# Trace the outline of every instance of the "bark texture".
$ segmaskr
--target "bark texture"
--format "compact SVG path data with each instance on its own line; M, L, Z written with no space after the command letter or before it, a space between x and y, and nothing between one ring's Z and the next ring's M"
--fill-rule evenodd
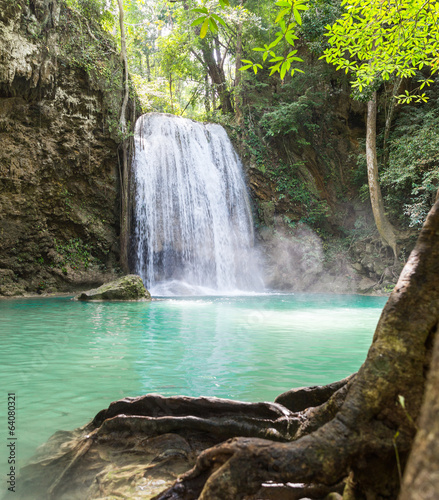
M392 248L396 260L397 256L397 239L395 230L386 216L379 181L376 145L376 127L377 105L377 94L375 91L373 96L368 103L367 110L366 154L368 178L370 197L372 209L376 226L381 237L384 243Z
M401 494L398 500L434 500L438 498L439 490L439 346L438 337L436 337L426 390L419 423L419 427L408 462L404 477Z
M233 113L233 106L224 71L222 62L218 57L214 58L217 53L211 45L206 39L201 39L200 43L204 65L207 67L209 75L219 97L221 109L223 113Z
M20 475L20 489L17 493L17 500L70 500L75 497L96 500L116 495L121 498L144 498L149 500L174 483L178 476L192 468L201 452L231 437L240 436L269 439L270 441L285 442L292 440L299 433L306 433L307 427L304 423L309 419L316 422L315 415L321 422L330 420L330 412L325 412L325 408L333 408L334 404L322 405L313 412L309 408L307 414L293 413L278 403L248 403L215 398L163 397L155 393L140 397L124 399L113 403L95 416L94 420L84 427L70 432L58 432L40 449ZM341 485L329 486L316 483L311 485L270 483L261 487L257 494L257 499L298 499L308 495L324 495L331 491L341 491ZM307 390L310 403L320 396L325 387L320 387ZM342 391L336 391L331 399L343 400ZM288 398L294 404L295 394ZM301 393L301 403L305 399Z

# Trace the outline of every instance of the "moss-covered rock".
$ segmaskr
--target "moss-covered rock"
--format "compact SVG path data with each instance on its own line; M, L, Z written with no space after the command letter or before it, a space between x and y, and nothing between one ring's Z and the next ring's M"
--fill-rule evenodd
M78 300L151 300L151 295L145 288L141 277L136 275L128 275L105 284L96 289L93 289L79 294L74 298Z

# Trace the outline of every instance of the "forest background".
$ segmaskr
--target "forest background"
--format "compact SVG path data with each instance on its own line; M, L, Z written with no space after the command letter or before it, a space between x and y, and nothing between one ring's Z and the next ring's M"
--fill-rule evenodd
M358 47L366 47L367 43L353 35L354 26L346 24L346 7L361 9L356 2L325 1L264 3L250 0L233 2L182 2L135 0L125 1L123 5L103 0L68 0L68 5L113 35L120 42L125 42L131 98L138 99L142 112L164 112L204 121L219 122L227 128L243 158L272 189L271 195L257 204L256 215L260 226L274 225L293 236L304 225L313 229L323 241L327 259L347 250L354 250L358 240L373 243L381 257L390 261L388 247L392 248L395 260L390 272L387 265L374 274L390 289L433 202L438 185L438 100L437 80L428 61L411 61L405 72L398 72L397 65L374 68L368 76L364 69L371 56L360 53ZM373 207L375 226L367 213L346 224L349 213L338 210L343 203L355 199L365 203L371 195L370 167L366 167L367 104L373 96L377 113L375 175L379 208ZM338 94L351 102L348 116L339 116L356 132L350 143L358 141L347 153L349 168L337 169L325 150L328 135L334 135L334 97ZM310 178L308 160L310 149L321 155L320 162L331 166L321 175L321 184ZM91 71L95 70L98 57L91 49L82 62ZM343 30L357 42L350 47L343 41ZM121 36L120 12L125 33ZM433 28L429 28L430 36L434 38Z
M226 2L115 0L65 0L62 10L45 1L3 1L5 21L14 9L21 10L24 23L21 28L32 50L40 51L31 75L20 60L13 70L4 61L4 97L9 100L3 125L2 178L7 185L7 197L2 212L23 218L23 225L5 223L1 268L9 270L0 281L1 295L70 290L107 279L97 273L129 268L130 181L129 174L129 144L137 117L144 112L161 112L224 124L244 163L255 216L257 240L266 258L267 286L288 291L323 291L389 293L412 248L438 187L438 85L431 65L419 59L413 71L403 75L383 66L359 85L358 73L371 51L359 54L358 47L367 47L365 40L356 39L351 30L360 24L340 25L356 43L356 47L338 47L344 38L329 31L337 19L348 23L345 7L362 8L359 2L322 1L265 3L249 0ZM12 117L10 104L23 94L29 110ZM374 121L375 158L367 160L367 133ZM422 42L414 36L418 55L435 35L432 24ZM371 206L371 170L379 208ZM112 193L97 203L103 182ZM352 51L344 61L332 51ZM372 121L368 106L373 100L377 116ZM4 50L11 50L7 30ZM126 68L120 62L120 53L126 54ZM436 2L427 2L425 9L437 8ZM407 2L416 10L419 0ZM18 166L16 150L22 151ZM28 82L20 82L14 71Z

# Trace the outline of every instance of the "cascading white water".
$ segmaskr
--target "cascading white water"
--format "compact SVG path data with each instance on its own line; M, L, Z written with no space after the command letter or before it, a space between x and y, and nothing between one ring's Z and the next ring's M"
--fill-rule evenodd
M253 246L253 223L241 163L223 127L215 124L206 125L187 119L165 114L153 113L141 116L136 123L133 169L135 182L134 233L133 249L136 272L141 275L147 288L157 295L216 293L230 293L239 290L261 290L263 285L258 272Z

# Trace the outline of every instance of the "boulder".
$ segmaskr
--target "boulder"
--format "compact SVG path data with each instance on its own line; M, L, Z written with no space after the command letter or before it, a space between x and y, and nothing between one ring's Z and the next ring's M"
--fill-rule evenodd
M76 300L116 300L123 301L146 300L151 300L151 295L145 288L141 277L137 275L127 275L103 285L98 288L83 292L82 292L75 297Z

